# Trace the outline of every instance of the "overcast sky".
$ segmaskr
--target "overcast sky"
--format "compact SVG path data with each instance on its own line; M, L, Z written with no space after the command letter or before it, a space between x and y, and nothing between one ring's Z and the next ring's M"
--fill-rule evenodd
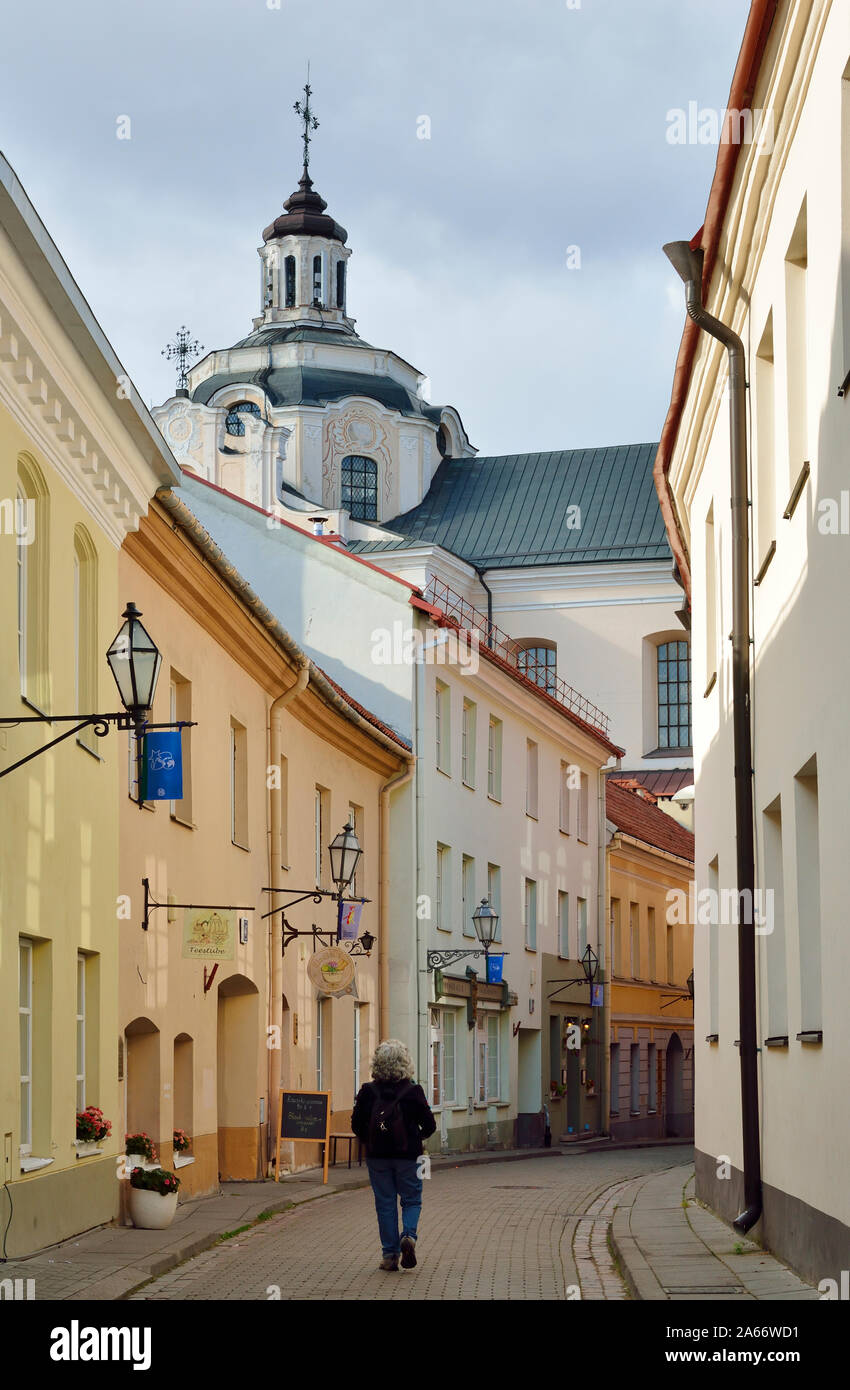
M0 143L145 401L157 404L173 392L174 375L159 351L184 321L208 349L228 346L250 331L259 300L258 244L300 175L299 127L291 105L301 94L308 57L319 127L312 146L311 174L354 250L349 270L349 309L366 341L398 352L431 378L431 400L457 406L473 443L485 454L657 439L663 422L684 315L682 289L659 249L664 241L693 236L703 219L716 148L668 143L668 112L689 107L724 109L749 6L747 0L348 0L120 0L21 0L4 8L0 62ZM129 116L131 139L117 139L119 117Z

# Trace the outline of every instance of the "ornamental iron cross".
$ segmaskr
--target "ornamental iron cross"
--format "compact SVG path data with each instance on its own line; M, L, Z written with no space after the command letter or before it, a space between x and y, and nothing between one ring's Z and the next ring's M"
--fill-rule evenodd
M184 324L176 333L174 342L167 345L161 354L169 360L174 360L177 364L177 389L188 389L187 363L190 357L194 357L198 353L203 350L203 345L196 340L192 340L190 331Z
M310 104L310 98L313 90L309 84L309 68L308 70L308 79L304 89L306 99L303 104L300 100L295 102L293 108L304 124L303 138L304 152L304 170L306 175L309 165L309 157L310 131L318 129L319 123L313 114Z

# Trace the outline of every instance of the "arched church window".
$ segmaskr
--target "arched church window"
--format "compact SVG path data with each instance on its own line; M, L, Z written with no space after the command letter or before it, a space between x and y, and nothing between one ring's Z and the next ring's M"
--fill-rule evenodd
M296 262L294 256L290 255L285 258L285 307L294 307L296 302Z
M557 649L555 644L539 640L535 640L522 648L518 654L518 668L530 680L550 693L554 692L557 672Z
M241 437L245 436L245 425L241 415L248 414L263 418L259 407L255 403L246 401L241 401L230 405L225 424L226 432L231 436Z
M377 464L372 458L352 455L342 459L341 474L341 507L349 511L351 518L355 520L377 520Z
M343 311L345 307L346 277L346 263L341 260L337 262L336 271L336 308Z
M441 458L446 458L451 456L451 444L445 427L441 424L438 429L437 434L437 447Z
M313 257L313 305L321 307L323 303L322 286L322 259L320 254Z

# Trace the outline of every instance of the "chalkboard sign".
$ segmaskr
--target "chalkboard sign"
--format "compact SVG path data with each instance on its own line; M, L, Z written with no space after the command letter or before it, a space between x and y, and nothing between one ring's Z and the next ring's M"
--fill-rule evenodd
M280 1175L280 1144L285 1141L319 1143L323 1144L323 1182L327 1183L331 1096L330 1092L296 1091L281 1089L280 1096L277 1153L277 1174Z

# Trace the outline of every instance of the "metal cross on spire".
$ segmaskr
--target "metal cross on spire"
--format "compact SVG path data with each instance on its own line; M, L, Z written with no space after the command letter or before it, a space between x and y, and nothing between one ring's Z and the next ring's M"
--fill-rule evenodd
M188 389L187 365L189 358L197 355L204 348L201 343L191 338L191 333L184 324L176 333L174 342L167 345L161 354L169 360L174 360L177 364L177 391Z
M304 147L304 174L308 175L310 135L311 130L316 130L320 124L313 114L310 104L310 98L312 94L312 89L309 83L309 65L308 67L307 82L304 87L305 99L303 103L299 100L294 103L293 109L302 120L304 127L302 138Z

